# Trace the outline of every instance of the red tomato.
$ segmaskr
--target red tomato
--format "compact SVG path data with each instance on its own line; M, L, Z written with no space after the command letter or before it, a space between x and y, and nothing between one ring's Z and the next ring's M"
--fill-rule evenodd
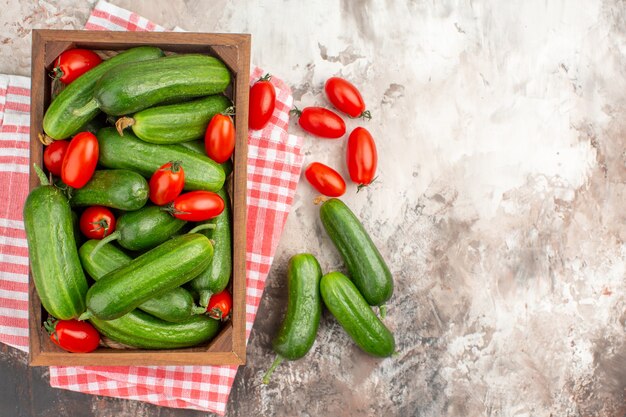
M87 353L96 349L99 346L100 336L96 329L88 322L75 320L59 320L50 318L43 324L48 332L53 343L67 351L75 353Z
M249 97L249 129L259 130L265 127L269 121L274 111L275 107L276 92L274 86L270 83L271 75L267 74L261 78L251 87Z
M61 176L62 166L63 160L70 142L63 140L59 140L53 142L45 148L43 155L44 164L47 169L51 173L56 176Z
M174 162L169 162L160 167L152 176L149 183L150 194L149 196L151 201L157 205L163 205L172 202L183 191L185 177L182 165L182 161L172 161Z
M207 312L211 318L218 320L226 320L229 316L232 306L232 299L231 294L226 290L222 291L222 292L212 295L209 301L207 308Z
M347 165L351 180L359 185L359 189L369 184L374 180L377 166L377 149L373 137L365 128L357 127L350 134L347 145Z
M115 231L116 221L112 212L107 208L100 206L93 206L86 209L83 213L80 218L79 224L81 232L89 239L101 239L109 235Z
M205 149L208 156L215 161L219 163L222 163L228 160L231 156L235 146L235 129L234 124L230 116L223 114L216 114L211 120L207 128L205 135Z
M310 163L305 170L305 176L309 183L318 191L324 195L331 197L338 197L344 194L346 190L346 183L340 174L336 171L328 166L318 162Z
M365 110L365 103L358 89L352 84L346 80L338 77L330 77L325 84L325 92L330 102L339 110L354 118L356 117L371 118L370 112Z
M224 202L218 194L207 191L194 191L182 194L173 201L169 210L173 216L179 219L189 221L204 221L215 217L222 213L224 209Z
M81 132L75 136L70 142L63 161L61 176L64 183L74 188L82 188L91 178L95 170L98 161L99 153L99 146L96 136L89 132Z
M299 124L304 130L314 135L325 138L338 138L344 135L346 131L346 127L342 118L332 111L321 107L306 107L301 111L297 108L291 111L299 116Z
M103 62L97 54L90 50L82 49L71 49L61 53L57 59L56 59L52 74L55 79L59 79L63 83L67 85L83 74Z

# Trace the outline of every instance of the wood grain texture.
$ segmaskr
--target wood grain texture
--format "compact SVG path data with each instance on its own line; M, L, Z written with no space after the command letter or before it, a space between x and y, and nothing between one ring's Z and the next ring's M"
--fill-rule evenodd
M31 366L70 365L240 365L245 363L246 349L245 300L246 278L246 218L248 95L250 56L250 34L234 34L121 32L102 32L47 30L33 30L32 37L30 159L42 167L43 147L38 139L45 110L50 102L50 85L47 76L57 55L68 48L78 47L104 51L117 51L143 45L157 46L167 52L184 53L203 53L216 56L225 62L233 76L232 86L226 91L236 107L235 124L237 133L233 177L233 274L232 278L233 308L231 320L211 342L200 347L162 351L138 350L121 350L102 348L89 354L71 354L63 351L51 342L42 326L47 314L42 307L31 276L29 283L29 313L30 351L29 362ZM31 165L29 185L31 190L39 185L37 178Z

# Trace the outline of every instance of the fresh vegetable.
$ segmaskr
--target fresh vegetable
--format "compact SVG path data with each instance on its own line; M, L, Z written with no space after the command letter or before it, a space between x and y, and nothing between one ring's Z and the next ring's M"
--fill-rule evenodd
M120 137L113 127L100 130L97 135L100 146L100 163L104 166L110 168L128 169L133 170L148 178L166 161L181 161L185 171L185 190L199 190L217 191L223 186L225 179L224 170L220 165L206 156L179 145L160 145L147 143L139 139L130 132L125 133L124 137Z
M364 128L358 127L353 130L349 136L347 146L347 165L351 180L359 185L359 190L363 187L368 185L374 181L377 167L377 149L373 138L369 132Z
M158 169L152 176L149 183L150 193L150 200L157 205L163 205L171 202L182 192L184 185L184 171L181 161L173 161L165 164Z
M188 141L190 142L185 142L178 144L181 146L194 152L202 155L206 155L205 144L204 146L204 141ZM220 164L225 174L226 179L232 173L233 169L233 163L231 159L229 159L224 162Z
M43 324L48 333L52 342L63 349L73 353L86 353L94 351L98 347L100 340L100 336L97 330L89 323L76 320L58 320L54 318L50 318Z
M128 211L133 211L141 208L147 203L149 192L149 187L147 182L141 175L129 170L120 169L118 170L99 170L94 173L91 179L84 187L70 191L70 204L75 207L80 207L98 205Z
M225 205L224 201L218 194L207 191L194 191L182 194L175 199L166 209L176 218L187 221L203 221L211 219L221 214L224 210Z
M53 142L44 149L43 157L44 165L49 172L56 176L61 176L61 169L63 160L70 142L63 140Z
M53 78L58 80L65 84L69 84L77 78L98 65L103 61L94 51L76 48L67 50L61 53L56 60L51 74Z
M159 48L147 46L143 46L129 49L101 63L72 82L54 99L46 111L43 121L44 132L53 139L65 139L79 131L83 125L94 118L99 112L98 107L84 108L92 99L95 86L100 77L118 65L135 61L148 60L163 56L163 52Z
M319 286L322 273L319 263L312 254L296 254L289 261L287 281L289 297L287 311L279 331L273 342L273 348L277 355L276 359L264 377L263 382L267 384L271 375L284 359L295 360L304 356L311 348L315 340L321 315L321 303Z
M190 292L181 287L177 287L158 296L149 299L140 304L137 308L163 320L171 322L182 322L188 320L192 315L204 313L205 309L195 306L193 297ZM79 254L82 265L86 272L96 281L109 273L130 263L132 258L111 244L106 244L96 251L99 241L95 240L89 240L79 248Z
M325 84L325 92L330 102L340 111L347 114L352 118L361 117L365 119L371 119L371 115L369 111L367 111L363 98L357 88L351 82L339 77L330 77Z
M230 116L226 114L216 114L211 120L207 128L205 135L205 143L206 153L210 158L219 163L222 163L229 160L234 150L236 137L235 136L235 126Z
M290 112L300 117L299 118L298 122L304 130L316 136L327 138L339 138L345 134L346 130L345 123L342 118L332 111L321 107L307 107L302 110L296 108Z
M80 228L83 235L90 239L101 239L115 231L116 222L113 213L105 207L99 206L91 206L83 212L80 218Z
M230 312L232 308L232 297L228 290L223 290L222 292L212 295L209 301L206 311L210 317L214 319L223 321L228 319Z
M86 299L87 311L79 317L82 320L93 317L103 320L112 320L120 317L130 312L148 299L161 295L191 280L210 265L213 249L210 242L205 236L195 233L191 233L175 237L133 260L128 264L107 274L95 283L87 293Z
M90 320L100 333L110 339L128 346L145 349L173 349L194 346L208 341L215 337L220 327L220 322L212 319L205 315L194 316L183 323L171 323L161 320L139 310L135 310L119 318L107 321L93 316Z
M98 162L99 150L98 141L95 135L89 132L81 132L74 137L70 142L63 160L61 174L62 181L68 186L79 189L83 187L91 178L96 168Z
M275 109L276 94L275 89L271 81L271 74L267 74L262 77L251 87L249 95L249 128L255 130L263 129L268 123Z
M223 189L216 193L221 197L225 204L224 209L220 215L204 223L216 225L214 229L208 229L200 232L210 239L214 244L214 252L211 264L208 268L190 282L189 286L199 294L199 304L206 308L212 295L223 291L227 286L231 276L232 270L232 249L231 212L230 199L226 191Z
M78 317L85 309L85 297L88 285L79 260L74 235L70 205L61 190L49 184L45 174L35 164L35 169L42 185L31 191L25 202L23 216L29 252L31 275L43 307L54 317L65 320Z
M157 206L148 206L139 210L125 213L117 219L116 231L102 240L103 247L106 243L116 240L123 248L131 250L143 250L152 248L164 242L170 238L184 226L185 222L173 217Z
M387 357L393 354L395 347L395 343L393 335L377 317L352 281L339 272L331 272L322 277L320 285L320 292L325 305L344 329L361 349L374 356Z
M350 277L365 299L371 305L381 305L391 297L393 292L393 278L384 260L361 223L354 214L341 200L333 198L323 203L320 210L320 217L323 225L344 260L349 272Z
M117 116L131 114L169 100L199 97L223 92L229 84L231 79L230 74L224 63L214 57L198 54L182 54L168 56L149 61L135 62L122 66L116 67L102 76L95 87L92 101L84 108L99 108L107 114Z
M123 129L131 126L135 135L146 142L161 144L171 144L184 142L202 138L211 119L215 115L225 111L231 104L230 100L222 94L216 94L196 100L182 103L152 107L136 113L131 117L122 117L116 123L116 127L119 133L123 136Z
M327 165L318 162L310 163L305 170L305 176L308 181L316 190L324 195L331 197L338 197L344 194L346 190L346 183L339 173Z

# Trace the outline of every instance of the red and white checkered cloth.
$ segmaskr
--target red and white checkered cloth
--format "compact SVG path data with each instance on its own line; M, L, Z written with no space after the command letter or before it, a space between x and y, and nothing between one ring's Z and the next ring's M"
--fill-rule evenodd
M269 125L263 131L252 131L249 136L248 165L248 190L246 328L249 337L277 245L293 200L303 160L301 151L302 138L288 134L288 114L293 101L289 87L276 77L271 77L277 93L276 109ZM22 208L28 192L29 150L29 116L30 78L0 75L0 189L2 198L0 202L0 341L25 351L28 349L28 253L22 218ZM237 366L171 366L167 367L50 367L50 381L52 386L87 393L140 400L163 406L194 409L224 414L227 400L237 371ZM91 30L145 30L164 31L165 29L138 15L101 0L92 12L85 28ZM254 68L251 75L251 83L264 74L263 70Z

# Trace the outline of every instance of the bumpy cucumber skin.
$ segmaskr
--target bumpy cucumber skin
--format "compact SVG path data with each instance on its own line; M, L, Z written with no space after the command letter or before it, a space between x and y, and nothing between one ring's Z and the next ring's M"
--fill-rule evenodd
M194 233L173 238L135 259L128 264L109 273L96 282L87 292L86 301L88 313L102 320L113 320L131 311L147 300L160 295L189 281L207 268L211 261L213 248L209 240L203 235Z
M361 349L367 353L380 357L387 357L393 354L395 347L394 336L376 316L353 282L344 275L338 272L331 272L322 277L320 285L320 292L325 305L344 329Z
M93 317L89 320L102 335L125 345L145 349L173 349L194 346L209 341L219 332L220 322L212 319L205 315L194 316L183 323L172 323L164 321L138 310L134 310L117 319L107 321Z
M85 296L88 288L88 284L79 260L74 233L71 208L66 198L60 190L52 186L45 185L32 190L26 200L23 211L24 222L29 251L31 274L40 299L43 306L49 314L59 319L66 320L79 317L85 310Z
M116 230L120 232L119 244L126 249L135 251L149 249L154 247L164 242L171 237L183 227L186 223L185 221L175 218L157 206L148 206L136 211L126 213L119 217L117 223Z
M149 188L148 183L144 177L134 171L120 169L118 170L101 170L95 171L89 182L83 187L79 189L73 189L71 193L70 204L74 207L98 205L128 211L133 211L142 208L147 202L149 195Z
M321 303L319 287L322 273L319 263L312 254L297 254L290 259L288 270L288 289L289 295L287 311L283 322L273 342L273 347L276 353L290 360L295 360L304 356L311 348L315 340L319 324L321 312Z
M159 144L174 144L198 139L203 137L211 118L216 114L224 112L232 103L225 95L212 95L201 99L183 103L149 108L141 111L133 115L134 122L132 130L136 136L147 142Z
M95 106L84 108L92 99L95 87L101 76L119 65L135 61L150 60L162 57L163 53L159 48L148 46L142 46L129 49L103 62L78 78L66 87L52 102L45 113L43 121L43 128L45 133L54 139L65 139L78 132L84 125L95 117L101 111Z
M231 79L230 73L225 64L216 58L199 54L185 54L164 57L149 61L130 63L116 68L103 75L96 85L93 96L101 110L108 114L117 116L131 114L169 100L175 97L179 99L206 96L223 92L229 84Z
M163 145L151 144L143 141L130 132L125 132L122 138L114 128L103 128L97 134L99 145L99 161L103 166L113 169L125 169L134 170L149 179L160 166L169 161L182 161L185 172L185 190L197 190L218 191L224 185L225 177L223 168L205 155L199 154L180 145Z
M216 228L204 230L200 232L210 239L214 242L214 252L211 264L208 268L190 282L189 284L199 295L199 302L201 306L206 307L211 295L216 294L224 290L227 286L231 276L232 270L232 240L230 199L224 188L216 193L225 201L225 207L223 212L215 218L201 223L208 224L214 224Z
M182 322L187 320L193 315L194 301L193 297L190 292L181 287L177 287L156 297L147 300L140 304L137 308L165 321L174 322ZM110 243L106 244L100 248L98 252L92 254L94 249L100 240L89 240L79 248L79 254L82 265L86 272L96 281L107 274L130 263L133 259Z
M186 142L183 142L178 145L202 155L206 155L205 145L203 141L190 141ZM223 169L225 174L225 178L229 177L233 170L233 163L231 159L229 159L224 162L220 164Z
M320 218L328 234L340 253L349 271L349 275L367 302L371 305L381 305L393 295L393 278L382 256L363 227L361 223L354 214L341 200L333 198L323 203L320 210Z

